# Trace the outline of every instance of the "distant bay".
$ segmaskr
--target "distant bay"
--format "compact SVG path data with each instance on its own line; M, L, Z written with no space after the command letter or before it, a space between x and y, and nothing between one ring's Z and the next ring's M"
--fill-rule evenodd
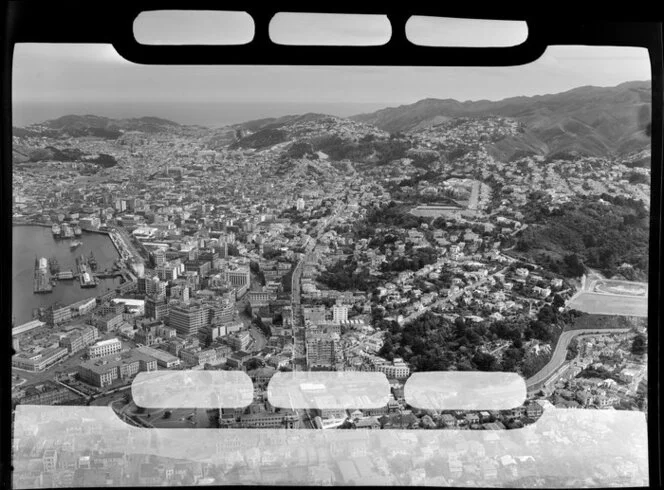
M17 326L33 319L33 310L59 303L65 305L98 295L117 286L120 279L102 279L96 288L81 288L78 281L59 281L50 294L33 294L33 279L35 258L44 257L48 259L54 256L58 262L61 270L75 270L75 259L80 255L88 256L93 253L98 263L99 270L110 268L119 256L110 239L104 234L84 232L78 240L83 244L74 250L70 250L70 240L55 240L50 227L32 226L12 226L12 316Z

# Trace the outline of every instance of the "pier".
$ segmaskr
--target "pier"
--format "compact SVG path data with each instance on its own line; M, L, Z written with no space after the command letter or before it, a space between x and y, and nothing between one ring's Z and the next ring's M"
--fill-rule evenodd
M44 258L39 259L35 258L35 267L33 281L33 293L37 294L52 293L53 287L49 273L48 265L48 260Z
M53 289L50 279L47 272L43 271L35 271L33 282L33 293L38 294L51 293Z
M78 276L81 288L90 288L98 286L98 280L91 272L88 267L87 259L81 255L76 260L78 271Z

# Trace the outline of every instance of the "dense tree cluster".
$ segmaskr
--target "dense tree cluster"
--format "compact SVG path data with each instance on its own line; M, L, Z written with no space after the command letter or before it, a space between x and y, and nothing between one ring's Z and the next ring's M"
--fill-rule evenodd
M269 147L283 142L287 140L288 134L285 130L268 128L269 129L263 129L244 137L229 146L231 149L242 148L250 148L259 149Z
M647 351L647 344L646 337L642 334L637 334L632 342L631 349L632 354L639 355L644 355Z
M525 377L532 376L544 366L550 358L550 353L528 354L524 346L524 341L533 340L555 344L562 330L572 325L581 314L573 310L562 313L547 305L540 310L537 319L533 320L526 316L517 317L491 323L481 322L470 322L459 316L452 322L431 312L426 313L405 326L401 326L395 321L386 320L381 313L374 312L374 324L379 329L385 331L384 345L379 352L380 356L390 359L401 357L411 364L414 370L419 371L448 370L447 369L521 372ZM481 347L498 340L509 342L508 346L502 350L501 354L484 352Z
M577 375L577 377L582 378L591 378L608 379L612 379L617 382L622 384L622 380L615 374L605 368L600 366L596 368L590 367L586 368Z
M424 247L426 248L411 249L409 253L406 255L399 257L392 261L384 263L381 268L381 271L385 273L392 272L400 272L410 270L415 271L420 269L426 265L434 263L437 259L437 253L435 249L431 247Z
M409 213L409 208L392 201L385 207L371 209L366 216L366 223L371 226L393 227L406 229L419 227L423 223L429 223L430 219L415 216Z
M627 177L630 184L650 184L650 178L646 175L642 173L636 172L631 172Z
M320 274L317 279L321 283L333 289L340 290L357 290L366 291L370 289L373 282L367 269L357 270L357 264L353 258L349 257L348 259L339 261Z
M265 249L263 253L263 257L267 260L273 260L278 258L282 256L284 254L283 253L280 249L276 248L267 248L269 249Z
M548 206L540 196L531 196L531 205L526 207L526 221L532 225L523 232L517 247L518 251L526 253L531 260L541 263L544 267L569 277L577 277L582 274L585 266L598 269L610 277L619 273L620 266L624 263L632 264L636 277L646 278L648 268L649 223L648 213L641 202L620 197L616 198L603 193L602 199L614 205L603 204L593 199L577 198L555 210L549 211Z

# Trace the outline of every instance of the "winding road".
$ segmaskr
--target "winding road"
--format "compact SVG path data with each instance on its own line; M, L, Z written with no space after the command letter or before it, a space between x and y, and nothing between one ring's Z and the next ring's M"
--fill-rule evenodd
M583 329L567 331L563 332L560 336L554 351L549 362L538 372L534 375L526 380L526 386L528 391L534 391L540 389L542 384L549 380L552 375L562 366L566 358L567 349L572 339L579 335L596 334L621 333L627 332L631 330L630 328L623 328L619 329L611 328L606 329Z

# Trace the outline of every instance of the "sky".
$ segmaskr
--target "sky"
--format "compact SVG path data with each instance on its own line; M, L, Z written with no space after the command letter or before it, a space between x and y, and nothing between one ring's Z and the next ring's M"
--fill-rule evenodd
M120 104L153 104L219 103L288 104L366 104L381 107L409 104L425 98L453 98L461 101L482 99L497 100L514 96L529 96L560 92L584 85L613 86L627 81L651 79L649 60L646 48L581 46L552 46L536 61L526 65L507 67L250 66L183 66L134 64L123 59L111 45L39 44L18 44L14 51L13 94L14 106L56 103L73 108L93 103ZM279 42L297 42L297 34L314 44L327 44L336 39L343 39L345 44L382 44L390 37L390 27L380 15L367 22L354 21L336 25L313 15L304 23L276 16L270 27L271 37L286 34ZM186 43L193 33L199 42L246 43L253 35L253 20L239 16L218 24L222 28L216 29L208 17L208 23L184 22L175 30L172 22L152 22L140 29L135 22L135 33L139 42L167 42ZM517 44L524 36L523 28L514 27L490 29L490 24L463 24L449 20L411 19L407 32L417 33L418 42L433 44L442 40L449 44L470 39L491 39L498 44Z

